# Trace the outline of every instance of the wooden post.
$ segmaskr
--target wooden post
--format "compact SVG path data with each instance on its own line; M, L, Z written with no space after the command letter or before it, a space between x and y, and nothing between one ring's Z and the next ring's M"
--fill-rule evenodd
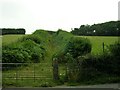
M103 54L104 52L104 41L103 43Z
M17 83L17 63L16 65L16 85Z
M58 63L57 58L53 58L53 79L55 80L59 80L59 76L58 69Z
M66 78L68 81L68 64L66 62Z
M35 81L35 62L32 64L34 64L33 66L34 72L33 70L34 73L34 77L33 75L34 79L34 83Z

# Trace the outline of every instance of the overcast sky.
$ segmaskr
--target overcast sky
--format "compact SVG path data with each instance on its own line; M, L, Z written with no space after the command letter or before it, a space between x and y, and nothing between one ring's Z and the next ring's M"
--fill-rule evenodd
M80 25L87 24L91 24L89 25L96 23L100 23L108 21L114 21L118 20L118 1L120 0L0 0L0 28L25 28L27 32L27 33L31 33L38 29L54 30L55 31L59 28L69 31L72 29L70 28L80 27Z

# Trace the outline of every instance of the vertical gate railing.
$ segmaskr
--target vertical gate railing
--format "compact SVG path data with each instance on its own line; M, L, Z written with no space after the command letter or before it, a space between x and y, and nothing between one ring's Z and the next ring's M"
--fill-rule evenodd
M12 83L15 84L19 83L19 82L23 83L21 82L26 82L30 83L31 81L31 83L36 82L41 82L39 81L44 82L46 81L44 80L48 81L46 80L52 80L53 78L53 70L52 65L50 65L46 63L38 63L40 64L36 63L2 63L2 78L3 84L7 82L8 83L9 81L12 85Z

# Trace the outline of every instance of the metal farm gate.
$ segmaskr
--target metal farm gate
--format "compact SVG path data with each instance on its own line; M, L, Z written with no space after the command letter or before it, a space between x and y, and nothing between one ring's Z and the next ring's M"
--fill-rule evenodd
M41 83L39 84L43 83L48 82L52 80L53 80L53 69L52 64L44 63L2 63L2 80L3 86L5 85L9 85L7 86L11 85L13 86L18 84L22 86L24 86L21 84L24 84L25 87L26 85L29 86L34 84L32 83Z

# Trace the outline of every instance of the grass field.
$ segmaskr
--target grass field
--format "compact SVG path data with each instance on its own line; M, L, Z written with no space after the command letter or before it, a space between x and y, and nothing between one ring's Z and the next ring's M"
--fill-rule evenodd
M106 47L107 46L109 45L112 44L118 40L118 37L112 36L78 36L81 37L88 38L90 41L92 45L92 53L95 54L102 53L103 49L103 45L102 47L103 41L105 45L105 49ZM2 44L5 45L12 43L16 41L24 36L27 36L25 35L6 35L2 37Z
M43 46L45 46L47 50L47 54L46 55L45 60L41 61L41 62L34 65L34 64L26 66L27 67L20 67L18 71L18 69L14 70L5 71L3 72L3 76L5 76L10 77L12 78L10 79L4 79L5 78L3 77L4 80L3 80L3 84L6 86L13 86L22 87L26 86L31 87L48 86L53 86L57 84L53 82L52 75L52 58L53 54L54 54L59 51L63 49L64 45L65 40L66 41L64 37L64 39L59 36L55 38L55 37L50 36L50 35L45 38L44 38L46 34L41 34L43 35L42 37L46 43L47 44ZM107 45L111 44L118 40L118 37L114 37L92 36L83 36L86 38L90 39L90 40L92 44L92 53L94 54L101 53L102 51L102 44L104 41L105 45ZM3 45L6 45L12 43L16 41L26 35L6 35L4 36L3 37ZM20 79L18 78L23 76L26 77L30 76L33 77L34 75L37 76L44 76L48 78L49 79L43 78L41 79L43 80L37 79L34 81L34 77L33 79L25 79L27 80L20 78ZM60 73L63 74L64 72L65 71L63 65L60 69ZM13 77L16 77L17 75L18 79L17 81L16 78ZM53 43L54 41L58 43ZM66 37L68 36L65 37L67 38L70 36ZM34 68L35 66L35 70ZM61 39L61 42L60 40ZM50 40L52 41L49 41Z
M2 44L5 45L12 43L16 41L26 35L3 35L2 38Z
M118 41L118 37L112 36L79 36L81 37L88 38L90 41L92 45L92 53L95 54L102 53L103 51L103 41L106 49L108 45L109 46L111 44L116 43L114 42Z

